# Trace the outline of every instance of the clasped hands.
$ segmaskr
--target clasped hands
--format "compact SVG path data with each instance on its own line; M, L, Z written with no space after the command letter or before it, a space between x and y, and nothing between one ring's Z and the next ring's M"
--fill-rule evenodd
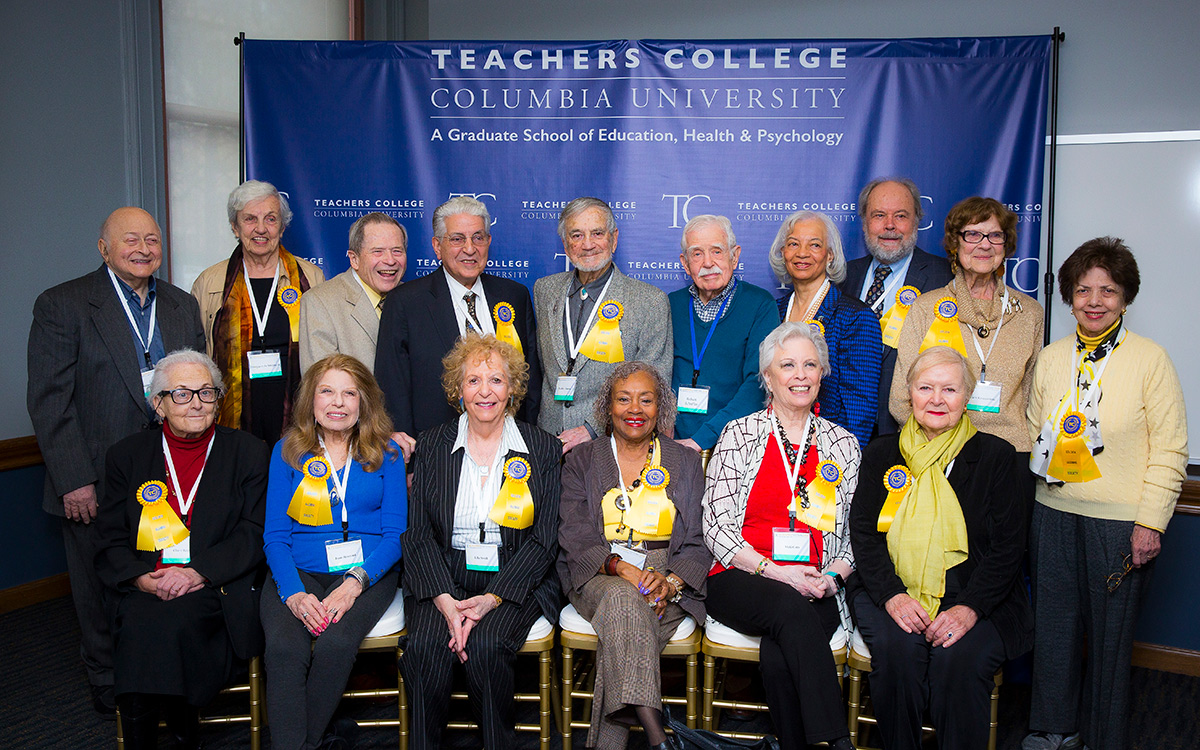
M653 608L656 615L660 620L669 601L675 595L675 587L663 574L652 568L640 569L631 564L621 561L617 565L617 572L620 577L637 588L649 606Z
M286 601L286 605L296 618L302 622L311 635L319 636L331 625L339 621L353 605L357 598L362 592L361 584L355 579L348 577L323 599L307 592L298 592L289 596Z
M895 595L886 602L885 609L899 627L907 633L923 633L927 641L935 647L941 646L948 647L959 640L978 622L978 616L974 609L965 605L956 605L939 612L936 618L931 620L925 610L917 600L905 593Z
M176 567L172 566L152 571L138 576L134 581L137 588L142 592L156 596L164 601L171 600L203 588L206 582L205 578L191 567Z
M475 625L499 605L497 598L490 593L486 593L459 600L448 593L444 593L434 597L433 602L445 619L449 630L449 639L448 646L458 657L461 663L467 661L466 645L470 634Z

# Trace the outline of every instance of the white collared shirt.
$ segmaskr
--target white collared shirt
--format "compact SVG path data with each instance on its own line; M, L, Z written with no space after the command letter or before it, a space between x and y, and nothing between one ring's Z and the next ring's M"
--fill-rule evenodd
M858 294L858 299L865 302L869 290L874 281L874 276L877 269L882 266L890 267L892 271L884 281L884 292L872 309L882 315L887 313L894 305L896 301L896 294L904 285L913 254L911 251L906 257L891 264L882 263L877 258L873 258L865 276L863 284Z
M464 451L455 503L454 518L451 546L456 549L465 549L468 544L479 543L479 523L484 522L484 543L501 544L500 527L486 516L495 502L503 482L503 465L505 457L511 452L528 454L528 449L512 416L505 417L500 444L490 466L481 466L476 463L467 449L468 416L464 413L459 417L458 434L451 452Z
M468 318L466 302L463 297L470 291L477 295L475 302L475 311L479 324L483 328L479 332L483 334L495 334L495 329L490 308L482 284L481 277L477 277L472 288L468 289L451 276L443 267L443 274L447 282L453 306L460 336L464 336L467 330L466 322Z

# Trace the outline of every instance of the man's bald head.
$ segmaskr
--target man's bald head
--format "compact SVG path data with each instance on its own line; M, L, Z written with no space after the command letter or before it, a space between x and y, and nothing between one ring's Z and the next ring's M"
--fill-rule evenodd
M147 286L149 278L158 270L162 260L162 233L155 219L146 211L137 207L122 207L110 214L102 224L98 244L98 249L104 261L120 279L139 292Z

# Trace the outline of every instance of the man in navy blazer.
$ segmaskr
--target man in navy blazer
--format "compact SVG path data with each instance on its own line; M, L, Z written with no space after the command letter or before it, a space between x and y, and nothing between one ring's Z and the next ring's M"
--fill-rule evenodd
M848 262L846 279L838 286L841 292L862 300L881 318L895 303L896 294L902 286L913 286L923 293L948 285L953 277L946 258L925 252L916 246L918 229L923 215L919 188L910 180L902 177L875 178L861 190L857 205L868 255ZM874 435L898 432L899 426L888 412L888 402L896 359L896 348L884 345L880 383L880 398Z
M205 351L205 338L197 302L190 294L153 276L162 262L162 233L153 217L140 208L126 207L114 211L103 224L97 247L105 263L97 270L44 291L35 302L28 346L27 406L46 468L43 510L61 519L72 594L81 628L81 653L92 688L94 706L103 716L114 718L111 632L94 563L99 539L95 521L98 507L97 488L103 488L106 451L111 445L151 423L155 417L147 402L148 377L144 377L165 354L184 347Z
M518 282L485 273L491 241L490 216L482 202L462 195L440 205L433 213L433 248L442 268L400 286L387 296L381 316L375 362L375 375L386 397L386 404L406 457L411 455L418 433L457 417L459 412L447 402L441 382L442 360L460 337L471 331L489 335L511 323L529 367L529 383L541 383L541 369L533 309L528 289ZM541 393L532 387L518 413L518 420L536 424ZM509 309L496 309L505 302Z

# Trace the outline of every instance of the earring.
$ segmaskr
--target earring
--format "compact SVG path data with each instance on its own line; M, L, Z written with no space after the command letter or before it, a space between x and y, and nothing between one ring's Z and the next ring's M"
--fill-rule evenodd
M461 395L458 401L458 405L460 413L464 412L465 410L463 397L462 399Z

